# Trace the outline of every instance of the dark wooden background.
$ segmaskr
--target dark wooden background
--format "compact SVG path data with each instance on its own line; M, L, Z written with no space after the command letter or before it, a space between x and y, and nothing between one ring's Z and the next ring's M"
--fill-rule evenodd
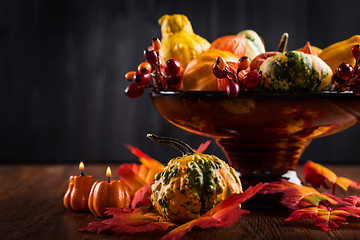
M275 49L280 36L285 31L290 34L289 49L300 48L309 40L314 45L323 48L334 42L346 39L355 34L359 34L360 10L358 0L341 0L321 1L309 0L277 1L259 0L227 1L205 0L196 1L132 0L59 0L16 0L4 1L0 2L0 104L1 109L0 126L0 160L4 162L26 161L31 162L54 161L69 162L82 160L89 161L127 161L137 159L124 148L123 143L133 144L155 158L165 161L177 153L165 146L157 145L145 139L145 135L150 132L180 138L195 147L206 139L176 128L163 120L152 106L147 95L137 100L131 100L124 96L124 90L128 83L123 77L126 72L135 69L143 59L143 49L150 45L152 36L161 37L157 21L163 14L182 13L188 16L196 33L211 41L222 35L233 34L245 29L255 29L265 40L268 51ZM301 160L311 159L320 162L360 162L358 154L360 126L358 125L337 135L313 141ZM223 157L217 145L212 144L208 151Z

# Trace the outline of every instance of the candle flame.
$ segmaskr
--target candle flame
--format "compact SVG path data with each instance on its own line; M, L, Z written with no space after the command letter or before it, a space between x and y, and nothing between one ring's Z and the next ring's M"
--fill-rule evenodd
M79 169L80 171L84 170L84 163L81 161L79 164Z
M106 175L109 179L111 176L111 168L108 166L106 170Z

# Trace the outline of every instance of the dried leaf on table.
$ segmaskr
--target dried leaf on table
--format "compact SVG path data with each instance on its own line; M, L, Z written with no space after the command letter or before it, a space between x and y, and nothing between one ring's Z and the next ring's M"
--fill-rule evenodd
M125 182L129 188L131 193L131 197L135 195L136 191L153 181L156 174L159 172L163 171L164 167L161 163L154 159L150 157L137 148L130 145L126 145L129 150L134 154L139 157L139 161L143 163L141 164L129 163L121 164L116 173L121 177L121 180Z
M203 228L204 229L214 227L229 227L236 223L240 219L242 215L249 212L249 211L241 209L240 204L244 202L259 192L266 184L262 184L260 183L253 187L249 187L244 193L236 193L232 194L206 213L200 217L184 224L174 229L162 238L162 240L172 240L181 239L186 233L191 231L195 227Z
M336 183L337 175L329 169L323 166L312 161L307 161L304 166L304 169L305 181L309 183L315 188L317 188L321 186L321 185L325 187L325 188L329 188L326 181L327 179L330 183L334 184Z
M84 231L100 233L107 230L114 232L118 236L126 234L133 234L141 232L147 232L156 230L165 231L176 225L168 220L155 213L145 212L139 209L123 208L108 208L105 214L112 215L112 218L107 219L100 222L93 222L89 223L88 227L79 230Z
M311 207L296 210L290 214L291 215L283 221L298 221L304 219L312 219L316 226L320 227L324 231L330 231L339 227L340 224L345 224L347 216L355 216L355 214L352 214L344 210L338 209L333 210L322 205Z
M309 182L313 187L317 188L321 186L321 185L325 187L325 188L329 188L327 184L326 180L333 184L333 195L335 192L335 186L337 185L343 189L347 191L350 186L360 190L360 184L350 179L343 177L338 177L334 172L327 168L317 163L311 161L307 161L304 166L304 170L305 178L306 182Z
M150 197L151 195L151 185L155 182L152 182L148 184L137 190L135 193L131 203L131 207L135 209L138 204L145 205L152 205Z
M310 206L317 206L322 202L326 201L333 205L337 204L336 200L328 195L323 194L319 193L316 189L310 187L304 186L300 186L296 184L290 182L284 179L280 181L276 182L271 182L262 189L260 193L262 194L266 194L283 193L280 203L284 206L292 210L299 209Z
M336 181L336 184L340 187L345 190L348 190L349 187L354 187L352 188L360 189L360 184L348 178L342 177L338 177Z
M164 169L164 165L159 162L141 151L140 149L131 145L127 144L128 145L125 145L133 154L139 157L139 161L143 164L150 169L155 168L160 172Z

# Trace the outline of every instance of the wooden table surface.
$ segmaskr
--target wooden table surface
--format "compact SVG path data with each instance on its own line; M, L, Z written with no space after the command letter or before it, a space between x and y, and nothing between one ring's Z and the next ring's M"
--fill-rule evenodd
M97 219L90 213L77 213L68 211L63 205L62 199L68 185L69 175L78 175L77 164L32 165L20 164L6 165L2 164L0 168L0 239L38 239L85 239L89 240L106 239L117 239L112 235L99 234L79 232L78 229L86 226L90 222ZM338 229L330 232L323 232L308 222L304 221L292 223L281 221L289 215L289 211L282 209L252 209L250 214L244 215L233 228L213 228L205 230L194 230L186 235L183 239L220 239L224 240L233 239L360 239L360 222L343 225ZM360 183L360 165L326 165L340 176L346 176ZM86 164L86 174L93 175L96 180L104 180L106 164ZM125 236L120 239L158 239L162 237L161 233L153 234L146 233L133 236ZM351 189L348 193L354 195L360 195L358 190ZM117 168L119 164L112 164L113 173ZM298 175L303 176L301 167Z

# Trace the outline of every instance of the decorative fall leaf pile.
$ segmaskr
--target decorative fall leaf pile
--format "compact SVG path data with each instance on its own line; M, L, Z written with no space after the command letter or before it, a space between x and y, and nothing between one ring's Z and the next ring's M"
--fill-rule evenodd
M258 183L255 187L250 187L244 192L239 194L235 193L231 195L216 206L200 217L181 225L178 225L171 221L160 216L159 214L142 210L138 208L133 209L129 208L109 208L105 214L112 215L112 217L101 222L91 222L88 227L79 230L100 233L109 230L119 236L126 234L132 234L157 230L166 231L170 228L174 228L161 239L163 240L172 240L181 239L186 233L191 231L195 227L204 229L214 227L228 227L234 225L240 218L243 214L250 213L247 210L241 209L239 205L256 194L259 191L267 184Z
M349 186L360 189L360 185L354 181L344 177L337 177L337 175L329 169L321 165L308 160L304 166L305 180L311 184L314 188L306 186L300 186L285 180L277 182L272 182L268 184L261 190L261 194L283 193L280 203L284 206L294 211L283 221L297 221L305 219L312 219L315 225L319 227L324 231L330 231L339 227L339 225L347 223L347 217L353 217L360 218L360 196L352 196L345 198L339 198L334 195L336 185L340 186L342 189L347 190ZM333 194L323 193L318 192L315 188L322 186L329 189L327 182L328 181L333 184Z
M122 180L126 183L131 190L132 196L131 208L108 208L106 214L112 217L101 222L91 222L87 227L79 230L84 231L101 233L110 231L118 236L156 230L166 232L170 230L162 239L180 239L194 228L228 227L233 226L243 215L250 212L241 208L240 205L256 194L269 194L282 193L281 204L294 212L283 221L297 221L305 219L310 219L324 231L330 231L348 222L348 216L360 218L360 196L350 196L346 198L341 198L334 195L336 185L346 190L351 186L360 190L360 184L350 179L343 177L339 177L329 169L319 164L309 161L304 166L305 180L314 187L300 186L283 179L277 182L261 183L253 187L248 188L244 193L234 193L206 213L198 218L181 225L164 218L151 208L150 194L155 174L162 171L164 167L161 163L150 157L131 145L126 146L137 157L142 164L122 164L117 171ZM315 189L321 186L329 188L327 181L333 185L333 194L321 193ZM198 148L196 152L202 152L207 148L211 141L207 141Z

